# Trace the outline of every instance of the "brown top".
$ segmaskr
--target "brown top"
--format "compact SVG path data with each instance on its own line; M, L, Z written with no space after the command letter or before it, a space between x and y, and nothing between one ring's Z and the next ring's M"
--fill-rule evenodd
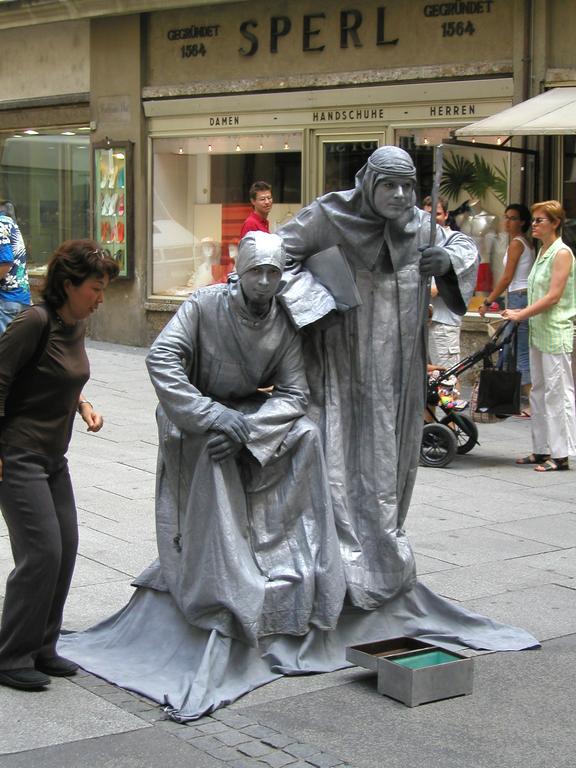
M79 396L89 377L89 364L84 345L85 323L80 321L73 325L66 325L53 313L41 305L25 309L8 327L0 339L0 443L51 456L63 455L68 447ZM35 365L26 367L35 357L44 337L47 344ZM50 325L48 339L44 336L47 318Z

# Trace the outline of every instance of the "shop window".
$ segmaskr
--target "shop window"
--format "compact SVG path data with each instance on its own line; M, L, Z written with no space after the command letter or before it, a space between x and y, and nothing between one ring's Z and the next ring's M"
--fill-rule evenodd
M324 172L322 193L351 189L355 187L355 177L360 168L364 166L372 152L377 149L379 143L375 140L368 140L364 141L350 140L326 141L322 142L323 152L323 166Z
M573 251L576 251L576 137L567 135L564 139L563 182L562 199L566 214L566 220L562 235L564 241L571 247Z
M269 219L270 231L274 231L297 212L301 206L301 134L269 134L234 137L224 136L153 139L152 294L184 297L197 287L225 281L233 269L242 224L251 209L248 191L253 181L264 180L272 185L274 203Z
M15 207L17 220L27 246L29 274L33 275L44 275L49 257L63 240L88 237L90 233L90 178L89 127L83 126L46 131L30 129L21 133L0 136L0 198L12 201Z

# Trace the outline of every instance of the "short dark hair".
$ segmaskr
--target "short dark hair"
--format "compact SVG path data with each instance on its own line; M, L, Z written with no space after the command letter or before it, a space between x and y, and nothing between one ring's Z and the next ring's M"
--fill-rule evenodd
M437 197L437 204L440 204L444 212L444 213L448 213L448 202L446 198L442 197ZM429 195L424 198L422 205L423 207L427 206L432 207L432 196Z
M249 190L249 198L252 202L255 199L258 192L271 191L272 189L271 185L267 182L263 181L255 181L251 186Z
M93 277L100 278L108 277L110 281L117 277L119 270L118 263L111 257L109 252L101 248L97 242L89 239L64 241L56 250L49 261L46 279L42 295L45 302L50 308L55 310L63 306L67 299L64 283L68 280L75 286L79 286L86 280Z
M15 209L13 203L9 200L0 200L0 213L3 213L11 218L15 221Z
M505 214L506 213L511 210L516 212L521 220L522 226L521 225L522 232L527 232L530 227L531 223L531 215L530 211L526 205L518 203L519 204L514 203L508 205L505 210Z

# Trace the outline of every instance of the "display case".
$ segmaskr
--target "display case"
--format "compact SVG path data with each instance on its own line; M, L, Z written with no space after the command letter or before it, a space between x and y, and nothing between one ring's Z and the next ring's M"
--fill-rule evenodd
M132 142L124 141L114 141L108 138L102 142L93 144L93 180L94 239L107 249L120 267L119 278L130 279L133 275L133 219Z

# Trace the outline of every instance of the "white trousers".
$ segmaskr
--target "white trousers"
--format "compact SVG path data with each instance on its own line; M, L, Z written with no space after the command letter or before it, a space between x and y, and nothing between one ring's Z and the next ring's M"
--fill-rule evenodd
M549 454L554 458L560 458L576 455L576 417L574 383L571 366L571 356L566 353L556 354L544 353L530 347L530 367L532 379L532 388L530 394L532 440L534 453Z

